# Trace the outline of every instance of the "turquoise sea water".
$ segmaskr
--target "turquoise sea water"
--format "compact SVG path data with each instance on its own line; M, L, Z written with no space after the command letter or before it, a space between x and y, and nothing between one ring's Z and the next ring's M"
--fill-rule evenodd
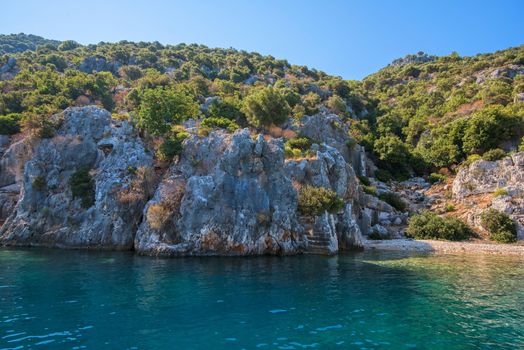
M0 349L371 349L524 349L524 259L516 257L474 256L412 256L395 253L355 253L330 257L314 256L239 258L191 258L165 259L137 256L130 253L116 253L35 249L0 249Z

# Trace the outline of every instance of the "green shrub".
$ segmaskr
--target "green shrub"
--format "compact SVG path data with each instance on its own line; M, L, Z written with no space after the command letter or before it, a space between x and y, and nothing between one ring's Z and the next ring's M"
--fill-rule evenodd
M336 212L342 209L344 205L344 201L333 191L322 187L315 187L307 185L299 189L298 200L298 210L302 215L311 216L322 214L325 211L332 212Z
M377 190L375 186L368 185L370 186L363 185L365 186L362 186L364 192L367 194L375 196L377 195Z
M456 210L455 205L451 203L446 203L448 204L445 204L444 208L445 212L451 212Z
M431 173L428 178L430 183L433 184L443 182L447 179L447 176L442 174L436 173Z
M407 206L405 202L404 202L398 194L391 192L384 192L379 195L379 199L389 204L398 211L403 212L406 210Z
M291 139L287 140L285 144L286 146L304 151L309 150L313 142L309 138L305 137L298 137L300 138Z
M186 132L175 132L172 136L164 140L160 146L157 152L157 156L160 160L167 161L173 159L173 156L180 155L183 150L182 142L190 135Z
M196 117L199 112L198 106L191 95L181 89L176 90L157 87L158 88L146 90L141 98L141 102L139 112L139 119L138 126L143 128L150 133L154 135L162 135L169 131L171 126L181 122L192 117Z
M375 171L375 178L380 181L385 183L389 182L393 180L393 175L387 170L383 169L379 169Z
M459 219L453 218L443 218L427 210L413 216L409 221L408 227L406 231L406 236L418 239L439 239L456 241L468 239L474 235L474 234L470 227Z
M291 112L290 108L282 94L278 90L274 89L271 87L262 88L257 90L245 98L242 110L245 114L248 121L251 125L258 126L268 126L273 124L278 126L286 121L288 116Z
M484 229L488 231L490 235L490 239L496 241L500 243L511 243L517 241L517 232L516 225L508 215L499 211L495 209L488 209L482 213L481 218L481 223Z
M504 188L497 188L494 193L494 196L497 197L504 196L508 195L508 191Z
M41 176L37 176L33 178L32 183L32 187L38 191L42 191L47 187L47 183L46 182L45 177Z
M11 135L20 132L20 120L21 118L19 114L12 113L14 114L10 114L3 116L0 115L0 135Z
M209 128L219 128L226 129L231 132L233 132L239 128L238 124L235 122L229 119L221 117L208 117L203 120L200 124L202 127Z
M468 166L475 162L475 161L483 159L482 158L480 155L476 154L471 154L473 155L469 155L466 160L461 163L461 166Z
M363 186L370 186L371 184L371 183L368 177L359 175L357 176L360 182Z
M482 159L488 161L496 161L501 159L505 157L506 156L506 152L504 150L497 148L496 149L492 149L486 152L482 155Z
M95 201L95 184L89 173L89 169L86 167L81 167L72 175L69 182L73 198L80 198L82 207L87 208L91 207Z

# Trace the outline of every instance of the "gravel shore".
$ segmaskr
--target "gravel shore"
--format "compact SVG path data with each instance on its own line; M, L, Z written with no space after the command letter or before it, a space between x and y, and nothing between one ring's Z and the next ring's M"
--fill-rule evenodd
M363 243L364 249L369 250L375 249L380 250L410 251L415 252L455 253L472 253L489 254L512 255L517 255L524 256L524 245L520 244L503 244L472 242L453 242L447 241L425 240L397 239L391 240L365 240Z

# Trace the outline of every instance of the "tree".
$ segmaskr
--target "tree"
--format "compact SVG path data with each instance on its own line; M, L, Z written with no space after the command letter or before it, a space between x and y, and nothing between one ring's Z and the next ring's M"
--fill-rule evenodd
M158 88L145 90L142 97L139 112L139 119L138 126L143 128L153 135L162 135L169 131L172 125L179 123L190 118L198 117L199 109L193 98L182 91L157 87Z
M290 112L290 107L282 95L276 90L271 87L268 87L257 90L245 98L242 110L245 114L249 123L256 126L268 126L272 124L279 125L285 122Z
M346 113L347 107L347 105L343 98L337 95L333 95L328 99L327 103L327 107L333 112L338 114L342 114Z
M389 136L384 136L377 139L374 144L374 151L378 156L380 160L384 162L389 163L389 165L406 165L406 164L410 157L410 153L408 148L402 141L398 136L392 135L387 135Z

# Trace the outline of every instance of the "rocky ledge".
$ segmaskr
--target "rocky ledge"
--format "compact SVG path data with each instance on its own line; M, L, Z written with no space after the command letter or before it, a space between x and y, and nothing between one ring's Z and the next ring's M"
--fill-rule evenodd
M347 133L338 129L344 124L333 119L329 127L317 128L318 117L307 117L297 130L302 134L313 133L319 143L312 146L313 156L303 159L284 159L284 140L263 135L252 135L248 129L238 130L232 134L217 130L204 137L193 134L184 141L184 151L168 167L158 166L144 142L130 123L112 119L110 113L97 107L68 108L60 115L61 125L55 136L49 139L26 138L2 148L0 164L0 205L3 224L0 230L0 245L15 245L130 250L153 255L245 255L315 253L332 254L340 250L362 248L362 234L367 234L383 212L395 212L387 204L362 193L352 163L360 174L364 173L365 156L361 148L347 149ZM298 209L298 189L307 185L330 189L343 199L344 204L338 212L324 212L314 216L302 216Z

